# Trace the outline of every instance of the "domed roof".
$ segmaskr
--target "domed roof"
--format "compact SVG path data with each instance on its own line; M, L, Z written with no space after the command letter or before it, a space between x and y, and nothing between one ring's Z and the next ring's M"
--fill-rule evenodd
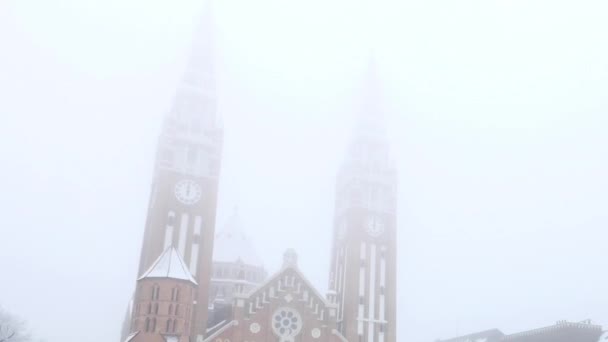
M243 231L238 213L235 209L235 211L215 238L213 260L215 262L236 263L240 261L244 264L259 267L263 267L263 263L257 254L249 237Z

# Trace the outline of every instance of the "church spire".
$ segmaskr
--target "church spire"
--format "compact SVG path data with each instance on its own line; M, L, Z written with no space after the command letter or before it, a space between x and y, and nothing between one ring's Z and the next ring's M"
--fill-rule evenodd
M396 172L389 158L389 145L385 134L384 111L382 100L382 90L376 58L371 54L355 98L355 114L357 122L348 152L337 177L335 215L329 290L331 299L338 305L338 330L350 341L379 341L396 342L396 313L395 309L396 291Z
M389 146L386 129L386 117L383 94L383 87L376 57L371 50L369 56L365 69L362 73L358 87L355 93L355 106L354 115L355 123L344 164L343 171L350 172L354 169L346 166L357 164L369 170L373 169L390 167L389 152Z
M194 87L207 92L215 93L216 87L217 46L216 33L216 23L213 5L213 0L206 0L202 14L194 34L189 61L182 83L184 85Z
M170 129L176 126L199 126L197 127L187 127L192 131L199 132L213 130L221 130L221 120L217 110L217 37L217 28L212 0L206 0L204 7L192 38L192 43L187 64L177 89L171 110L166 119L166 128Z
M366 67L362 75L357 96L359 98L358 109L354 112L356 113L355 140L363 137L370 138L374 138L378 140L385 138L386 131L385 122L385 116L382 93L383 93L381 77L379 71L377 59L373 50L370 50Z
M175 246L177 252L198 284L193 312L193 323L189 328L194 339L205 334L208 309L207 301L210 285L218 190L222 157L223 131L218 119L218 99L216 88L215 20L210 0L207 3L195 34L190 56L169 112L165 117L158 144L154 174L139 268L139 275L149 268L168 246Z

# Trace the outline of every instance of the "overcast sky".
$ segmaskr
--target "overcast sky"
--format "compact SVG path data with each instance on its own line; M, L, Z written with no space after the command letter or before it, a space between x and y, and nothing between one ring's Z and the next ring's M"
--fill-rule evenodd
M218 221L223 223L235 205L269 272L278 269L284 248L296 247L303 271L321 291L326 291L333 209L333 181L351 129L356 90L363 75L370 47L375 51L384 88L393 153L399 168L399 341L424 342L495 327L507 333L548 325L563 319L578 321L589 318L608 326L608 153L608 44L608 2L547 0L376 0L216 0L216 11L221 45L220 110L226 128ZM0 2L0 214L0 304L27 320L35 334L49 342L116 342L136 275L157 137L187 60L193 29L202 7L200 0L4 0Z

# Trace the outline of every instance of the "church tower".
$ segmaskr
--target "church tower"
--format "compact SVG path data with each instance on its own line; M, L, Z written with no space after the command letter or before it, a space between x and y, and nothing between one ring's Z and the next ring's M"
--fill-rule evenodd
M207 299L211 274L212 258L223 135L223 131L217 117L217 105L213 21L210 0L209 0L193 45L192 53L183 78L179 84L172 106L164 121L158 144L138 275L141 276L166 249L173 246L185 263L198 284L197 294L194 301L193 320L191 335L195 338L199 335L204 335L207 318Z
M332 259L330 272L329 299L338 305L338 329L349 342L396 342L396 198L397 182L396 171L389 157L389 147L384 128L377 71L374 62L370 61L359 99L358 112L358 122L345 159L337 176Z

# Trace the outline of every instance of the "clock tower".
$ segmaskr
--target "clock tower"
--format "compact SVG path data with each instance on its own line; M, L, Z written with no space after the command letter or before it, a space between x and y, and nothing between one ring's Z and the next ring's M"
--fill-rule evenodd
M217 106L213 26L211 9L208 5L193 46L192 54L183 78L179 84L172 106L164 121L158 143L155 165L139 267L139 276L143 275L166 249L173 246L199 285L193 304L193 321L191 335L194 341L199 336L204 334L207 317L207 297L209 288L214 236L218 188L223 137L223 131L217 117Z
M375 65L372 60L367 71L367 76L363 83L361 101L358 106L358 122L345 159L337 176L333 242L331 254L332 261L330 270L329 299L338 305L338 329L347 340L353 342L396 342L396 196L397 182L396 171L389 157L389 147L384 128L378 80Z

